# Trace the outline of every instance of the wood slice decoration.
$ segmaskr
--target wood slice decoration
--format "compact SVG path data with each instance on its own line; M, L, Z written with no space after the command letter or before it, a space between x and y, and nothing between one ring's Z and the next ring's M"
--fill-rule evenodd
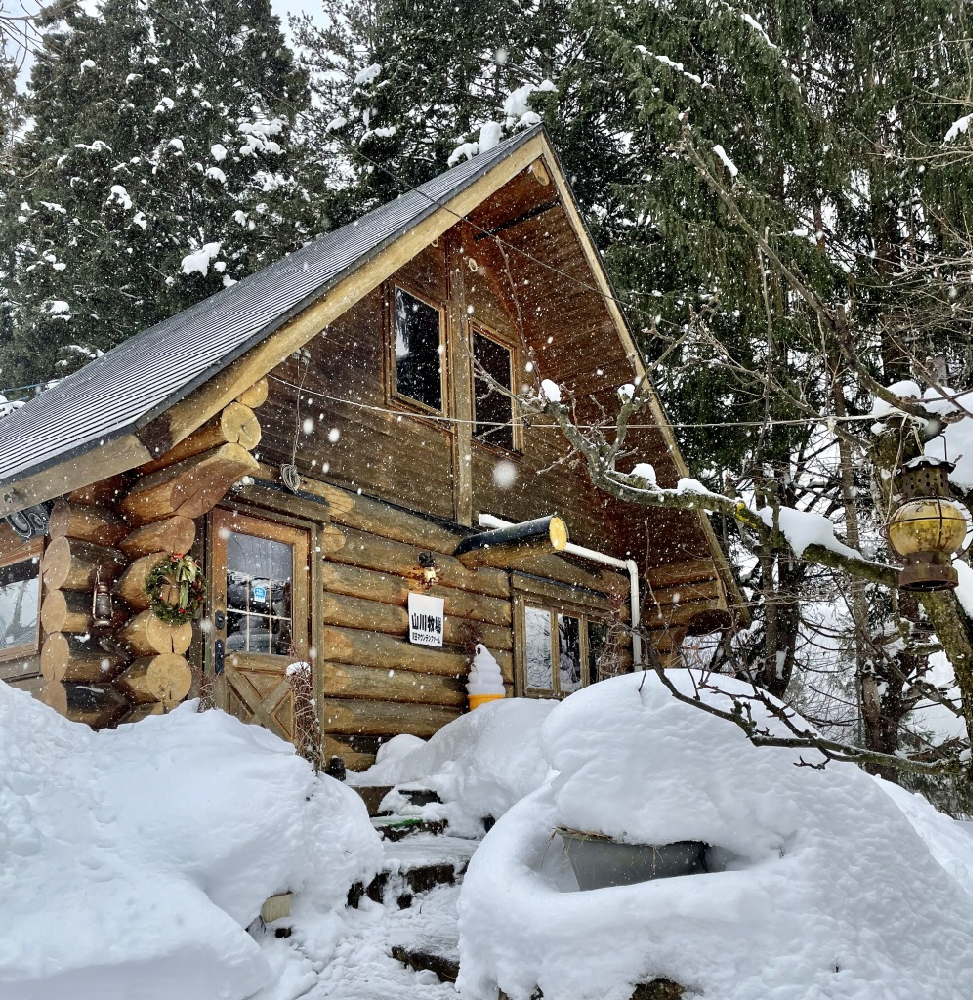
M142 466L140 472L147 474L172 465L185 459L229 443L236 444L250 452L260 443L262 431L258 418L251 408L243 403L234 401L230 403L214 418L156 459Z
M169 558L168 554L160 552L147 555L136 560L130 564L115 585L115 592L134 608L141 610L149 608L150 604L150 598L146 590L146 580L150 572L158 565Z
M265 377L259 380L237 397L237 402L241 403L252 408L256 408L260 406L267 400L269 392L269 380Z
M259 464L245 449L236 444L225 444L148 475L136 482L125 498L119 503L119 508L130 521L138 525L178 515L194 519L206 513L225 496L231 485L244 476L259 473Z
M126 663L125 658L117 653L104 650L92 640L82 641L75 636L62 633L54 633L45 640L41 652L41 670L46 682L108 683Z
M109 547L117 545L128 533L129 529L123 520L110 511L98 507L73 504L59 499L54 505L50 517L49 534L52 539L64 536Z
M51 590L45 595L40 612L41 623L45 633L49 635L56 632L77 633L86 633L93 629L92 612L92 593L83 591L71 591ZM119 601L114 601L112 619L105 631L110 631L122 624L130 613Z
M152 656L156 654L184 654L188 649L192 639L192 626L190 622L179 624L169 624L162 621L150 610L145 610L130 620L119 634L126 646L137 656Z

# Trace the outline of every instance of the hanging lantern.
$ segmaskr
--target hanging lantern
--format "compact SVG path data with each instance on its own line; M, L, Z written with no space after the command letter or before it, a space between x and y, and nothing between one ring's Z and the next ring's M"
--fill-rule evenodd
M113 607L111 594L108 585L101 579L100 570L97 575L92 604L92 623L96 628L111 625L113 617Z
M952 499L948 476L955 466L950 462L922 455L905 464L899 475L899 505L888 526L889 539L895 551L906 562L898 574L898 587L903 590L925 592L956 588L959 577L952 565L952 558L964 547L968 526L963 508Z

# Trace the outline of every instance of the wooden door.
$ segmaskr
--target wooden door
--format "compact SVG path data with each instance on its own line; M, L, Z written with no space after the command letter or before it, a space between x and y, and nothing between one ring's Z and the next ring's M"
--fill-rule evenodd
M244 721L260 724L288 740L294 740L294 700L285 669L294 661L309 660L308 626L309 539L305 530L221 509L213 511L211 536L213 657L216 673L216 699L219 706ZM221 673L217 643L223 642L223 667Z

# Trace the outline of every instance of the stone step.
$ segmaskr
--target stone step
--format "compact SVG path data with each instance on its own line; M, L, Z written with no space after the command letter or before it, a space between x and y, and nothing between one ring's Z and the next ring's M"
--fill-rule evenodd
M382 815L371 818L373 827L379 832L384 840L394 842L419 834L436 835L442 835L447 827L445 821L427 821L417 817L406 817L390 815Z
M391 951L393 958L417 972L429 971L435 974L441 982L455 982L459 973L459 959L450 955L442 954L446 949L448 942L431 939L429 943L410 947L402 945L393 945Z
M367 886L356 885L348 898L351 906L357 906L364 896L378 903L388 905L394 903L401 909L409 908L415 896L431 892L439 887L456 885L461 879L479 842L429 833L417 833L405 840L387 843L385 847L386 858L383 868Z
M421 905L390 917L389 944L392 957L415 972L431 972L443 983L455 982L459 969L459 950L457 916L459 885L439 887L421 896Z

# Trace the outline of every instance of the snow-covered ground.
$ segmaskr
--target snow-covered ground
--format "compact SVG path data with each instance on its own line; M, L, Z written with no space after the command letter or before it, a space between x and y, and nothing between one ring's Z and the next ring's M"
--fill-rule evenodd
M919 798L846 766L795 767L795 752L753 747L735 727L673 700L653 676L631 675L595 685L560 704L514 699L492 703L452 723L427 743L409 737L393 740L375 768L350 780L437 789L442 805L407 808L434 813L479 836L486 815L498 821L482 841L422 834L397 843L380 841L353 789L314 774L286 743L217 711L197 713L193 705L106 733L67 722L28 696L0 684L0 897L5 901L5 930L0 936L0 997L4 1000L398 1000L456 1000L456 987L396 962L394 947L427 948L460 965L459 995L470 1000L495 1000L497 985L515 1000L526 1000L540 984L546 1000L629 1000L633 984L663 976L683 983L709 1000L959 1000L967 995L973 948L973 835ZM552 833L557 826L601 832L632 843L704 840L736 856L725 871L581 893ZM417 888L408 908L400 908L407 871L437 864L459 874L472 855L465 883ZM287 890L295 892L290 918L265 928L256 918L266 896ZM382 869L390 880L383 898L346 906L349 887ZM403 795L387 797L407 809Z
M969 970L973 954L973 899L969 894L973 844L957 825L914 796L887 790L853 766L799 767L801 754L788 748L755 748L735 726L675 700L652 673L608 680L571 696L552 712L541 731L541 750L554 771L542 786L515 805L486 836L470 865L460 903L460 991L477 1000L495 997L497 986L515 1000L527 1000L539 985L548 1000L628 1000L636 983L671 978L713 1000L853 1000L952 1000L969 995ZM604 834L627 843L658 844L697 840L726 850L735 858L724 871L579 892L551 841L557 827ZM773 730L783 727L756 702L753 717ZM743 695L751 689L728 678L718 678L721 688ZM687 693L693 689L687 671L670 674ZM731 698L713 691L703 696L730 710ZM803 758L810 766L821 760L805 749Z
M429 820L447 819L452 834L477 838L484 833L483 818L496 819L545 780L550 768L538 749L540 729L557 702L531 699L507 699L489 703L445 726L426 743L411 736L398 736L383 747L375 766L348 779L353 783L373 785L414 785L437 792L442 804L414 806L394 790L383 803L388 809Z
M67 721L26 694L0 682L0 890L5 926L0 938L0 996L5 1000L210 1000L247 997L274 980L267 953L247 931L268 895L298 891L297 911L316 915L318 959L325 961L341 935L345 900L352 882L369 879L382 861L381 845L358 795L334 780L316 776L290 746L264 730L217 711L197 713L189 703L169 714L101 733Z

